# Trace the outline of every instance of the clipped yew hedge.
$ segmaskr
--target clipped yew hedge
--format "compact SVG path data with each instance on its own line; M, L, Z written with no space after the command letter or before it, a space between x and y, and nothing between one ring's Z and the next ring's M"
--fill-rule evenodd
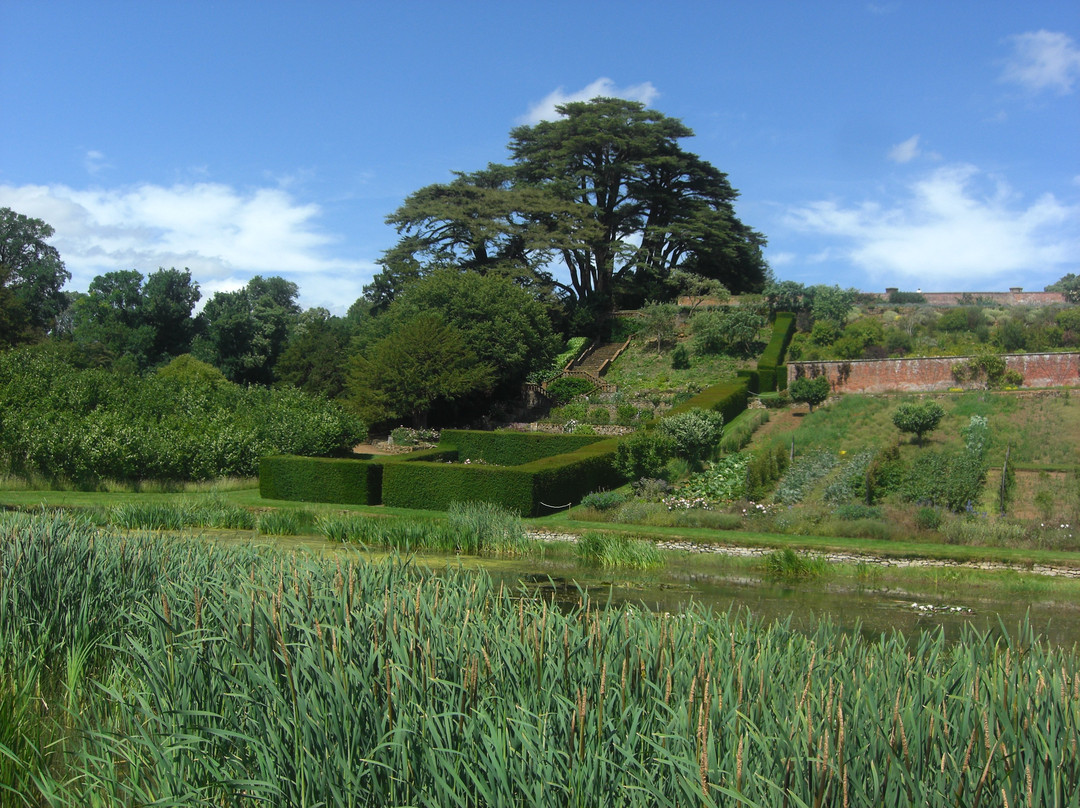
M795 330L796 315L788 312L778 312L775 317L771 339L759 358L757 365L760 392L769 392L786 389L786 367L783 363L786 351Z
M446 444L455 448L462 459L481 460L486 463L504 466L517 466L543 458L575 452L591 444L605 440L596 436L499 431L493 432L470 430L442 430L440 445Z
M444 511L454 502L481 501L495 503L528 517L551 512L551 507L577 503L584 495L599 488L617 487L625 481L612 465L618 440L587 436L457 430L444 430L438 447L405 455L332 459L288 456L264 457L260 466L260 493L263 498L387 506ZM484 461L466 464L464 459Z
M361 458L323 458L291 456L269 456L261 459L259 467L259 480L260 496L266 499L369 505L381 504L383 464Z
M446 510L452 502L478 501L492 502L525 516L538 516L579 501L586 494L598 488L616 487L625 481L612 465L618 440L588 436L552 435L529 433L444 430L441 439L454 447L460 459L483 460L482 464L472 463L404 462L384 466L383 501L387 506Z
M743 376L733 381L723 383L709 387L666 413L666 417L697 408L707 410L715 410L721 412L725 423L729 423L737 416L746 409L750 391L750 377Z

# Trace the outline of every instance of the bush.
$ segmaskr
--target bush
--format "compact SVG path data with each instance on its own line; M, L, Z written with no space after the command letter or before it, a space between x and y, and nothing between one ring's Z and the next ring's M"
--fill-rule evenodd
M626 496L622 492L605 490L592 492L583 497L580 503L582 507L589 508L599 511L607 511L616 507L626 501Z
M646 477L660 477L667 461L673 452L671 441L664 435L655 431L640 431L627 438L620 441L617 448L614 463L616 469L625 477L631 479Z
M589 409L586 415L587 420L593 424L602 425L606 425L610 423L610 410L606 407L598 406Z
M811 413L814 407L824 402L829 396L831 386L826 376L821 375L812 378L804 376L795 379L790 386L788 392L792 401L798 403L808 403Z
M943 519L943 513L937 508L925 506L918 508L915 514L915 521L916 527L925 530L936 530L941 526Z
M697 467L716 451L723 434L724 419L722 414L713 410L694 408L664 417L657 428L657 432L668 440L673 448L674 454L687 460L691 467Z
M671 492L672 488L671 484L661 478L643 477L633 482L631 486L635 496L646 501L659 501L665 496Z
M593 383L586 379L578 377L563 376L547 384L545 394L557 405L566 405L578 396L590 393L596 387Z
M782 446L777 446L772 449L764 449L753 453L746 470L746 496L751 500L760 501L766 498L788 467L789 461L789 452Z
M628 426L632 424L637 416L638 410L633 404L624 402L617 405L616 410L616 423L623 426Z
M689 353L684 344L678 344L672 352L671 357L671 365L674 370L685 370L691 368Z
M984 459L973 455L964 449L958 452L931 452L918 456L906 474L902 487L901 494L904 500L947 508L954 513L970 509L979 502L986 477L987 467Z
M871 519L877 520L882 518L881 508L860 503L848 503L837 507L832 512L833 516L841 520L848 521Z
M892 416L892 420L895 426L902 432L915 434L916 443L921 445L925 434L936 429L944 415L944 408L934 400L927 400L920 403L908 402L901 403Z

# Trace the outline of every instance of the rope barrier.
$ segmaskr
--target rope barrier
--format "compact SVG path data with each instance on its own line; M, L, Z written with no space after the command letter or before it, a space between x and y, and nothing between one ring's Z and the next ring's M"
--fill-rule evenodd
M564 505L560 506L550 505L546 503L540 502L539 504L547 508L555 510L563 509L567 509L572 507L573 503L568 503Z

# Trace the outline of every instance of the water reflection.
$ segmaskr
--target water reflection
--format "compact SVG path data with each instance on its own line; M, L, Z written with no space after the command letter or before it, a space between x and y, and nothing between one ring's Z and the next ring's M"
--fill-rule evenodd
M745 569L718 573L702 570L700 556L674 557L662 571L645 573L604 571L579 565L571 558L491 559L430 553L414 554L413 564L438 572L449 567L486 570L496 583L559 603L576 604L582 590L588 590L591 601L618 607L627 604L655 611L678 613L694 606L716 612L747 610L757 620L790 619L793 626L809 628L821 617L871 638L895 630L910 634L942 628L948 638L957 638L965 622L996 636L1004 630L1013 633L1027 614L1034 629L1055 644L1071 645L1080 642L1080 604L1025 599L1006 593L943 596L939 591L896 590L871 585L863 588L832 583L827 578L793 585L779 584ZM321 553L358 553L372 561L384 559L390 554L331 543L317 537L253 538L251 534L213 534L216 540L262 543L272 547Z

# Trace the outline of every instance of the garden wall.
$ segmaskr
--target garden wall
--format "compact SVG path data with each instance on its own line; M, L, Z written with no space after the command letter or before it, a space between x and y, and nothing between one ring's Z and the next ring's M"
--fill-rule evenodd
M840 393L871 393L891 391L913 392L946 390L960 386L952 374L952 366L971 357L934 357L930 358L898 358L892 359L808 362L789 362L787 369L789 382L804 376L814 377L824 375L828 377L834 391ZM1067 353L1021 354L1005 355L1006 369L1016 369L1024 379L1022 388L1073 386L1080 384L1080 353Z

